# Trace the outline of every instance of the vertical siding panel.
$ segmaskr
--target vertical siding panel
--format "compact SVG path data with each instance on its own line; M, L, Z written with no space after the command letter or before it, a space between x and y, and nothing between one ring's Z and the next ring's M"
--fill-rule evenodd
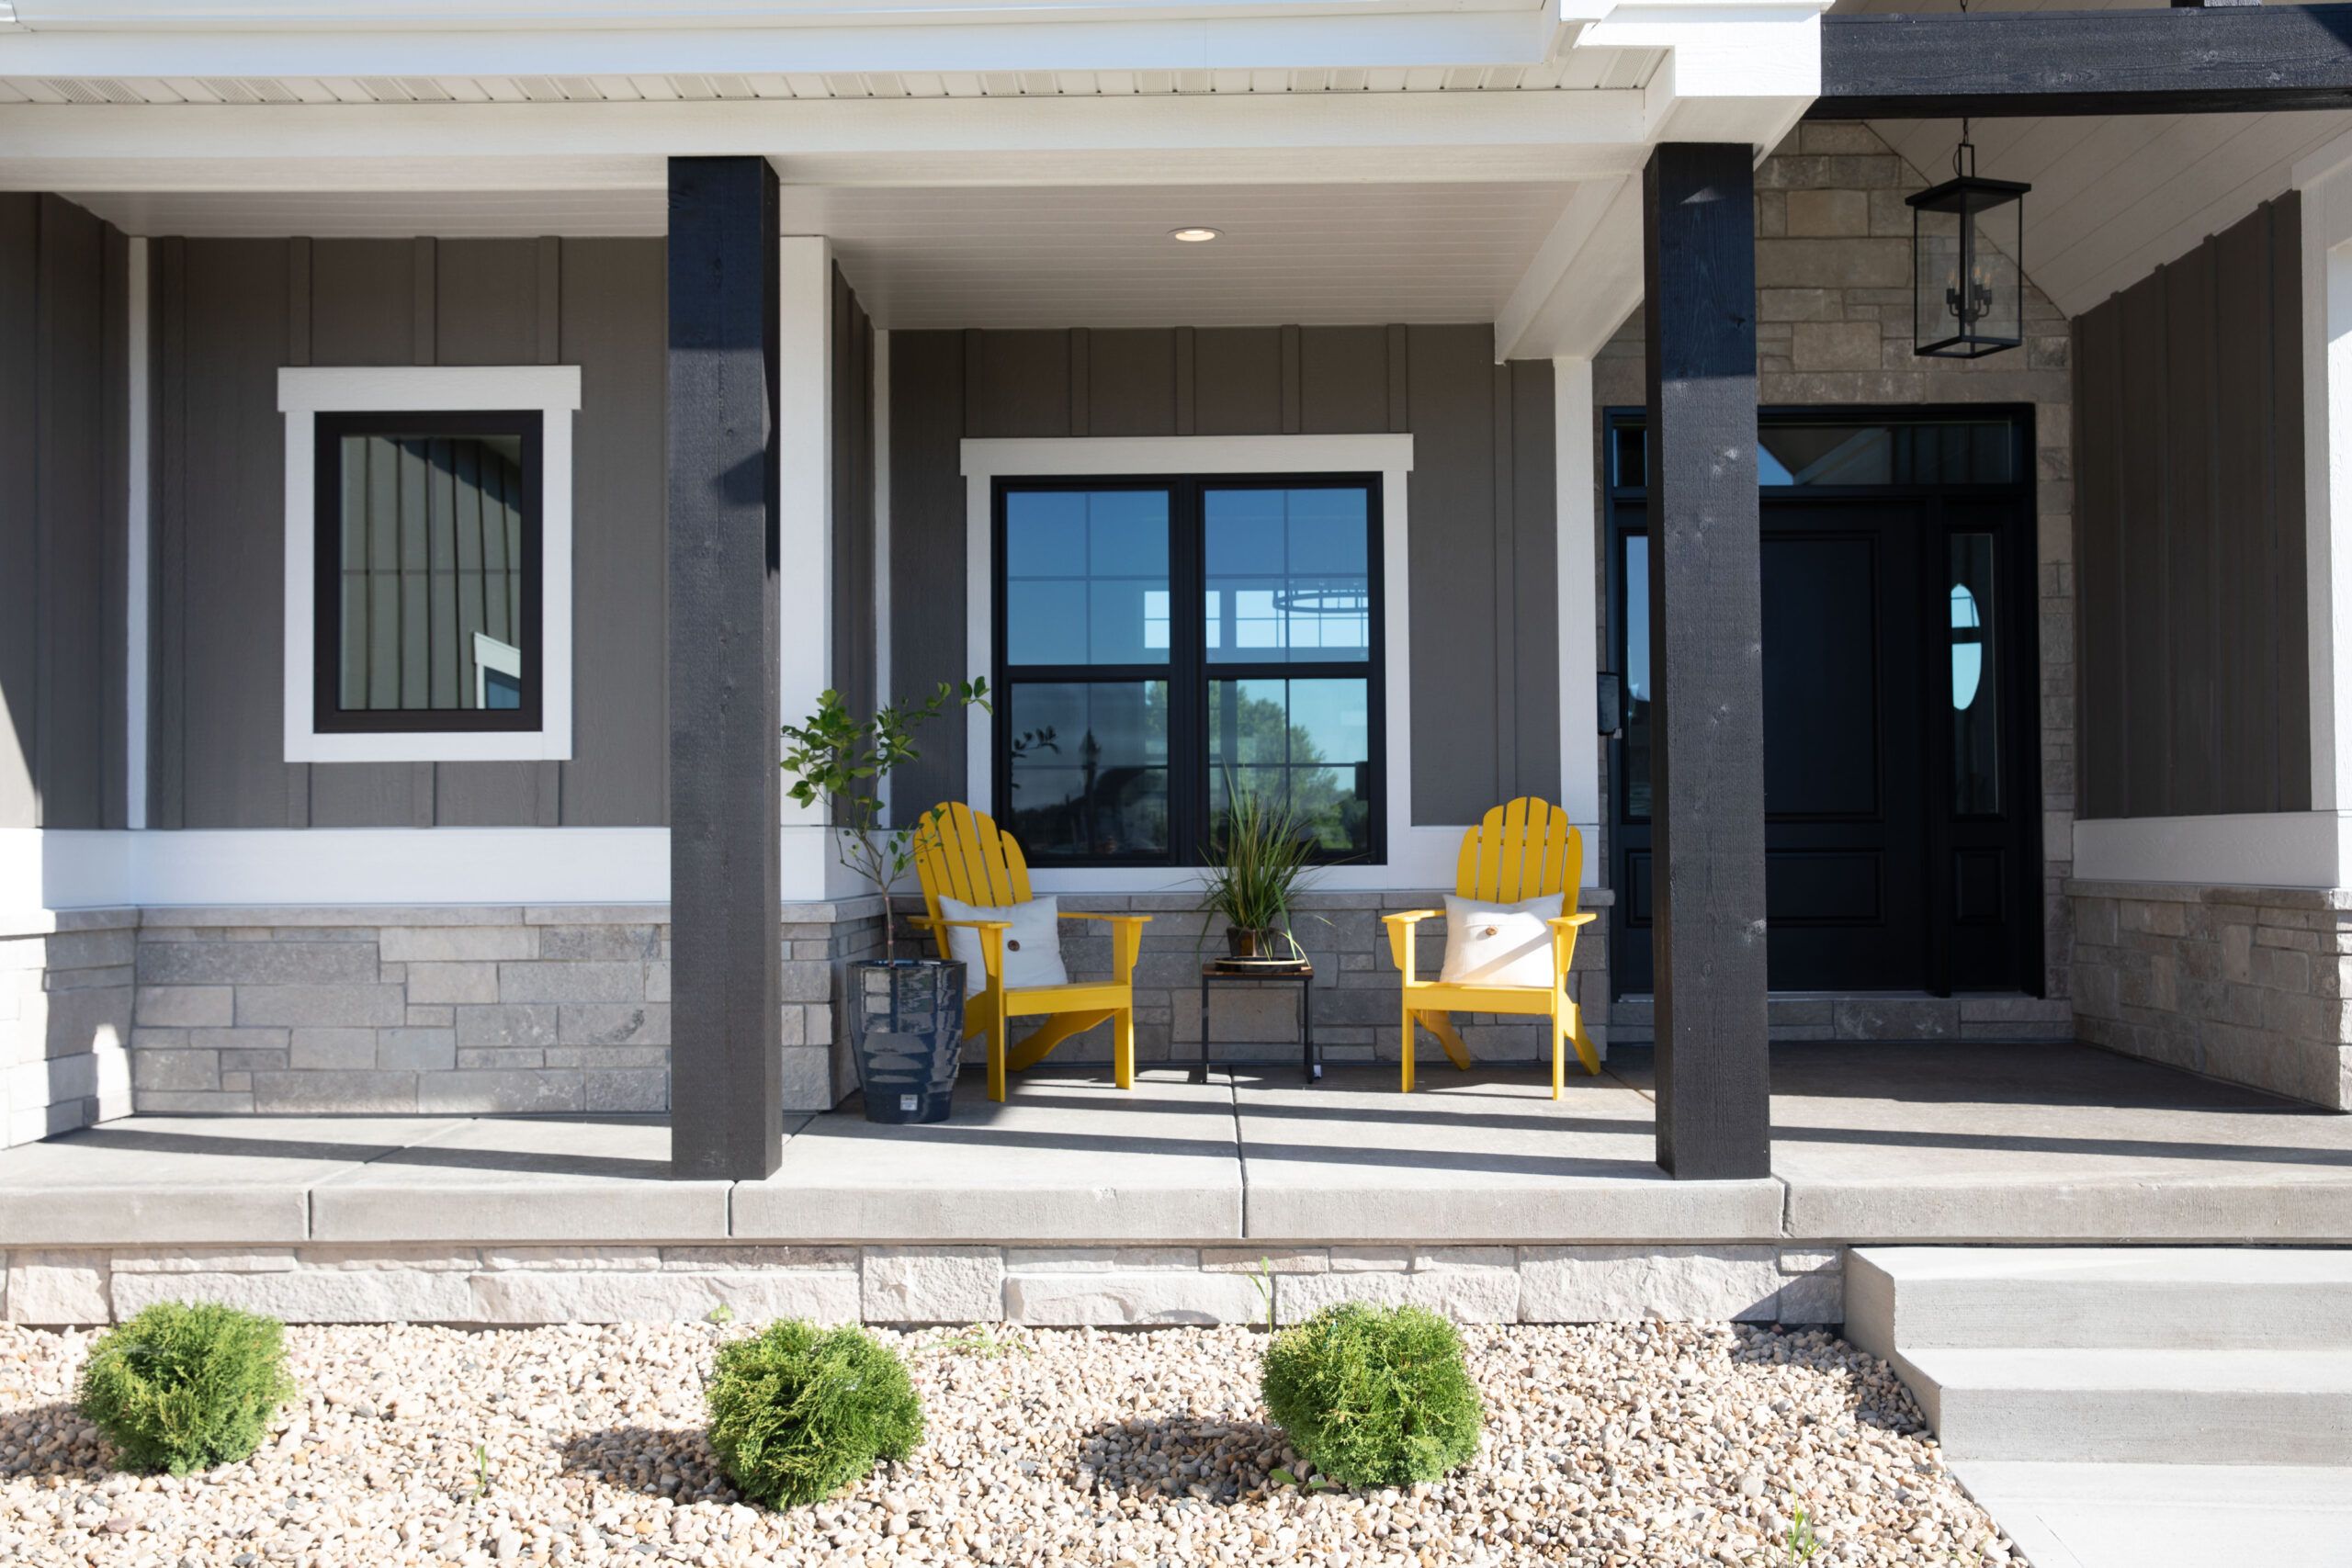
M2127 810L2135 817L2171 813L2169 690L2173 671L2166 584L2166 470L2159 453L2148 452L2143 459L2120 463L2120 510L2123 570L2124 650L2128 673L2124 705L2128 740L2125 782ZM2122 395L2118 429L2153 438L2165 428L2165 274L2161 271L2121 296Z
M1069 389L1069 427L1071 436L1084 437L1091 434L1091 333L1088 328L1077 327L1069 332L1068 385Z
M2119 398L2120 350L2116 342L2117 311L2110 306L2079 317L2074 328L2075 403L2078 446L2077 506L2077 568L2080 679L2077 757L2078 792L2085 818L2121 816L2124 799L2120 786L2123 730L2120 628L2121 567L2117 538L2117 458L2113 427Z
M37 434L40 400L39 386L40 197L31 194L0 193L0 701L10 719L7 734L0 735L0 828L34 827L40 824L37 744L28 720L36 712L40 630Z
M152 735L153 781L149 823L156 829L177 829L187 825L187 649L188 610L187 585L187 244L183 239L170 238L155 242L152 256L156 386L154 431L154 635L151 648L150 683L153 710Z
M1558 538L1554 378L1549 361L1515 361L1510 364L1514 435L1513 551L1509 574L1515 597L1516 640L1510 651L1518 667L1517 710L1509 722L1520 740L1516 778L1504 783L1510 795L1526 794L1555 801L1561 800L1560 607L1557 587Z
M2271 430L2276 486L2271 514L2274 570L2269 620L2278 670L2277 809L2308 810L2312 801L2305 494L2303 484L2301 265L2300 194L2290 191L2245 220L2267 231L2273 282L2269 290L2272 360Z
M1279 434L1283 429L1282 333L1277 328L1201 328L1193 331L1193 425L1198 434Z
M31 521L38 533L38 658L34 701L29 715L16 715L19 734L28 716L37 733L32 761L40 826L61 829L98 828L104 758L103 633L104 547L99 529L108 477L103 469L104 383L97 350L103 338L104 228L95 217L60 197L40 197L35 423L38 450L30 471L35 504Z
M419 249L413 242L397 240L322 241L311 243L309 325L312 363L334 366L407 365L415 352L414 274ZM398 444L378 438L368 444L369 560L378 573L369 594L368 701L392 707L402 705L401 649L405 599L401 542L402 457ZM320 827L405 826L413 824L414 764L316 764L309 769L310 821Z
M1494 412L1490 439L1493 468L1492 558L1490 641L1493 663L1494 754L1497 799L1516 797L1519 769L1519 740L1515 722L1520 708L1517 678L1521 661L1515 580L1515 462L1512 448L1515 427L1509 367L1493 365L1488 373L1490 404Z
M966 434L966 395L976 380L966 363L978 334L945 332L894 332L888 336L891 524L888 531L894 604L890 625L894 696L922 693L967 673L965 483L961 476L959 443ZM897 776L892 795L901 823L937 801L966 797L965 726L948 723L933 727L921 743L922 757Z
M1480 624L1492 615L1496 562L1491 527L1495 498L1491 332L1484 326L1415 326L1409 330L1410 411L1416 465L1408 485L1410 529L1408 583L1400 585L1408 594L1414 649L1388 652L1388 677L1409 680L1413 733L1412 810L1416 823L1472 823L1505 795L1495 769L1496 671L1490 632Z
M978 364L967 367L967 382L977 382L978 400L968 408L969 434L978 437L1061 437L1070 434L1069 345L1066 330L991 332L972 335L978 342Z
M872 346L871 322L837 266L831 277L833 324L831 375L833 573L832 584L833 682L853 714L864 716L875 711L874 535L871 489L872 412L869 383Z
M1180 327L1174 333L1175 375L1175 434L1188 435L1196 433L1196 367L1197 344L1194 328Z
M539 361L541 322L547 308L541 298L546 247L537 239L444 240L435 244L435 362L443 365L521 365ZM553 770L533 762L444 762L435 767L434 820L451 827L532 825L555 819L553 803L541 807L542 777L553 788ZM480 521L466 472L447 476L444 488L452 504L450 537L454 575L446 579L447 621L437 627L435 697L446 689L453 702L462 692L469 702L475 677L471 633L482 626Z
M534 352L537 364L560 364L561 241L545 235L537 241L536 324ZM520 606L519 493L512 485L516 476L509 470L510 488L500 509L502 559L507 563L499 616L507 641L519 635ZM553 760L532 764L537 825L557 827L562 819L561 796L563 764ZM575 622L574 639L582 634Z
M1299 333L1298 360L1300 400L1297 429L1309 434L1379 433L1387 429L1389 413L1388 332L1383 327L1328 327L1306 329Z
M1409 378L1409 334L1408 327L1398 324L1386 328L1387 346L1385 371L1388 408L1387 430L1391 433L1408 433L1410 428Z
M2219 743L2222 787L2210 805L2220 811L2261 812L2277 809L2278 673L2267 603L2276 570L2276 539L2261 521L2272 512L2268 404L2272 314L2267 297L2271 281L2266 234L2240 225L2217 237L2211 245L2217 327L2214 374L2214 479L2224 500L2226 544L2218 562L2221 716Z
M99 522L102 557L102 592L96 629L103 650L101 796L97 825L110 829L127 827L126 800L128 781L127 703L128 613L127 609L129 498L124 478L129 473L129 241L109 224L104 228L102 392L103 426L98 445L102 493Z
M199 828L287 827L289 766L283 761L283 417L277 409L277 369L286 362L289 251L284 240L191 242L186 248L185 294L175 332L185 336L185 382L179 390L184 452L176 508L183 522L181 592L187 612L183 641L186 826Z
M1096 436L1161 436L1178 434L1178 409L1185 399L1177 367L1179 333L1167 329L1097 329L1087 333L1088 432Z
M1284 325L1280 330L1281 378L1281 430L1283 434L1299 434L1302 429L1302 403L1300 328L1295 325Z
M663 240L630 238L563 240L560 362L581 367L583 403L575 421L574 551L575 693L572 758L561 769L560 818L566 826L662 825L667 821L667 595L658 590L667 571L665 422L667 314Z
M2211 426L2207 407L2212 374L2209 339L2212 312L2211 252L2202 248L2180 258L2162 274L2165 357L2160 431L2165 502L2164 521L2166 651L2172 662L2165 688L2170 760L2165 784L2175 806L2206 807L2219 794L2214 752L2214 684L2219 659L2211 596L2211 545L2215 521L2210 510Z

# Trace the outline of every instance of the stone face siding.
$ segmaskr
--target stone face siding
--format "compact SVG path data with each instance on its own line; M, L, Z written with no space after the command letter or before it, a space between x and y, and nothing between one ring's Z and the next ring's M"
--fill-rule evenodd
M2075 1038L2072 1006L2066 999L2005 996L1917 997L1860 994L1838 996L1776 995L1768 999L1768 1035L1775 1043L1825 1042L1980 1041L2069 1040ZM1611 1010L1612 1037L1628 1043L1650 1042L1654 1033L1652 998L1634 998L1618 1000Z
M2063 887L2070 873L2075 796L2075 581L2070 345L2066 319L2029 280L2023 305L2025 345L1975 361L1921 359L1912 354L1911 213L1903 197L1932 183L1861 123L1805 122L1756 171L1758 399L1766 406L2031 404L2035 418L2041 711L2040 715L2046 998L2069 996L2070 908ZM1603 409L1643 402L1643 325L1638 310L1594 361L1596 403ZM1886 1015L1881 1038L1973 1037L1980 1024L2049 1023L2049 1016L2009 1021L1948 1005ZM1862 998L1853 998L1826 1025L1812 1019L1772 1025L1806 1031L1788 1038L1860 1038ZM1609 627L1600 627L1600 669L1613 668ZM1649 1025L1625 1018L1623 1038L1647 1038ZM2036 1032L2004 1027L1999 1038Z
M1233 1247L662 1245L534 1247L263 1246L231 1248L19 1250L5 1255L5 1320L47 1325L117 1322L162 1299L214 1301L297 1322L434 1322L478 1324L700 1320L722 1306L746 1323L783 1316L884 1324L1008 1322L1051 1326L1249 1323L1292 1323L1345 1299L1421 1304L1461 1323L1746 1320L1827 1325L1843 1321L1842 1252L1755 1246L1391 1247Z
M660 1112L669 1109L670 951L666 905L518 907L148 908L136 930L136 1005L129 1025L132 1095L140 1112ZM837 1047L839 969L878 942L879 901L786 907L778 930L784 962L783 1052L786 1110L830 1109L846 1055Z
M2075 882L2070 885L2075 937L2075 1025L2081 1039L2120 1051L2285 1094L2336 1110L2352 1110L2352 890L2257 888Z
M15 1146L123 1114L130 1109L130 1078L126 1049L131 1032L136 909L100 909L42 913L0 928L0 1146Z

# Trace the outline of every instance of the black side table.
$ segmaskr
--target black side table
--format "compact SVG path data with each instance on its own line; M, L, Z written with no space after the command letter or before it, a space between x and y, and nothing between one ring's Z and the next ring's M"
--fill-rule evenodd
M1189 1076L1193 1083L1206 1084L1210 1067L1209 1004L1212 983L1249 985L1296 984L1299 994L1299 1025L1305 1081L1311 1085L1322 1077L1322 1060L1315 1042L1312 1017L1312 987L1314 974L1311 964L1294 969L1230 970L1205 964L1201 970L1200 1008L1200 1062Z

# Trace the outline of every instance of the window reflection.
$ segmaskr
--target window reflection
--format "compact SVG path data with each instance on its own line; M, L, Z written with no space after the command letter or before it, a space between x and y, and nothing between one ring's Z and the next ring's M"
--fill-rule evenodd
M1204 642L1211 661L1256 663L1319 660L1363 660L1370 652L1370 604L1368 495L1361 487L1274 490L1209 490L1204 496L1206 560Z
M1626 815L1634 819L1647 818L1651 812L1651 645L1646 536L1629 535L1624 537L1624 622L1627 700L1623 748L1626 774Z
M1211 811L1220 817L1227 807L1230 790L1290 806L1320 848L1333 853L1365 853L1371 847L1369 771L1369 682L1361 678L1220 680L1210 682L1209 713Z
M1058 666L1165 663L1169 651L1169 496L1163 490L1041 490L1012 491L1005 499L1006 618L1007 660L1012 664Z
M1033 857L1091 858L1166 854L1170 844L1168 796L1168 683L1164 681L1014 683L1007 694L1012 831Z
M1951 648L1954 810L1959 815L1991 815L2000 811L1999 675L1995 608L1995 538L1991 533L1956 533L1951 539L1950 643Z

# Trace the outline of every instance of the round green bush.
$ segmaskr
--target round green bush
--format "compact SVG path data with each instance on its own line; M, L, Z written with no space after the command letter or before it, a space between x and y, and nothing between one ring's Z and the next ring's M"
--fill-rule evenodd
M804 1321L784 1319L756 1337L729 1342L719 1348L707 1396L710 1416L709 1439L729 1481L747 1499L778 1507L818 1501L868 1474L878 1459L904 1460L922 1438L922 1409L903 1362L895 1352L855 1326L822 1330Z
M151 1306L97 1340L81 1375L79 1408L114 1446L123 1469L166 1470L175 1475L246 1459L256 1448L275 1411L295 1390L285 1371L282 1325L277 1320L215 1304L164 1302Z
M1261 1390L1269 1411L1301 1455L1329 1478L1350 1486L1398 1485L1438 1479L1473 1455L1484 1419L1480 1395L1465 1367L1462 1339L1447 1320L1422 1308L1348 1303L1329 1307L1274 1338L1266 1354Z

